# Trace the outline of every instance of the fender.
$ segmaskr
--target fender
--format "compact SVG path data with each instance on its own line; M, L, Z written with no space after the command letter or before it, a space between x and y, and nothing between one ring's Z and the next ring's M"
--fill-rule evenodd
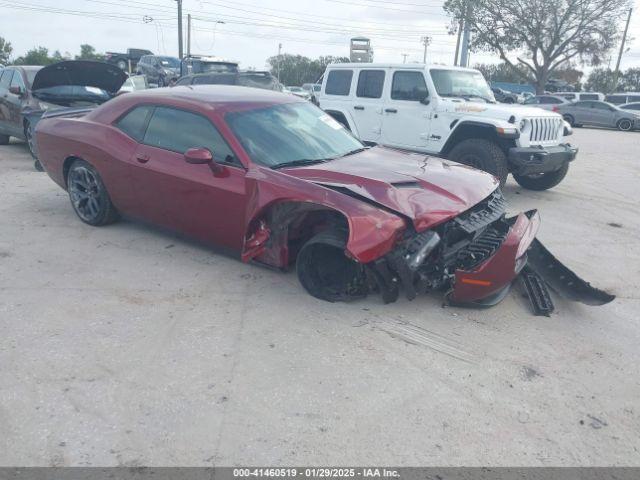
M345 219L348 230L346 253L360 263L368 263L389 252L395 244L399 236L406 228L405 220L399 216L364 202L324 187L260 166L252 166L246 175L247 191L249 198L245 223L245 230L241 257L243 261L247 262L255 258L276 267L286 267L288 260L287 246L283 242L278 229L282 227L288 228L288 221L281 224L269 224L269 214L275 206L287 206L286 214L295 214L305 211L329 210Z
M504 139L511 140L519 139L519 132L513 123L497 119L488 118L480 120L476 117L464 117L454 120L449 124L450 132L446 141L441 151L442 155L447 155L452 148L463 139L476 137L478 138L493 139L500 144Z

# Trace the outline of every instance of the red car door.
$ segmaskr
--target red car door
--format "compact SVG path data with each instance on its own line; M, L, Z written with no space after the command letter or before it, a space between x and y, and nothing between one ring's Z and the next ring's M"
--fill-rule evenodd
M152 113L143 139L134 155L131 165L131 180L137 210L142 217L152 222L184 233L195 238L239 251L242 245L246 204L245 187L245 170L221 135L208 118L195 113L169 107L157 106ZM205 147L211 151L215 162L225 167L221 172L214 174L210 164L190 164L185 161L184 154L189 148Z

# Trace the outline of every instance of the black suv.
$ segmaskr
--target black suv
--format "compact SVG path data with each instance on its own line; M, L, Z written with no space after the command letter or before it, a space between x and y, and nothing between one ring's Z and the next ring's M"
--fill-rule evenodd
M180 76L180 60L176 57L152 55L145 55L140 58L136 68L136 73L146 76L148 83L157 85L159 87L168 86Z

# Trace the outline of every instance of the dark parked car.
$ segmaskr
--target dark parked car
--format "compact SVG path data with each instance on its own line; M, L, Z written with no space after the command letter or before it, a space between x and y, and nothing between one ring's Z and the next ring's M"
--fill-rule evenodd
M189 75L180 78L175 84L176 86L191 85L231 85L258 88L270 90L278 90L278 84L277 79L268 72L252 71L245 72L225 73L209 73Z
M522 98L518 94L501 89L502 88L492 87L491 89L493 93L496 100L501 103L506 103L511 104L518 103L522 103Z
M153 52L143 49L129 48L126 53L112 52L105 52L105 61L118 66L122 70L131 73L135 72L137 64L141 57L145 55L153 55Z
M579 300L598 305L611 301L613 297L588 285L550 255L535 238L540 219L535 210L507 218L497 179L487 173L447 160L381 147L367 148L321 109L297 97L264 90L219 86L189 86L141 91L120 96L80 118L43 118L36 132L44 167L52 179L69 193L71 205L81 220L91 225L106 225L122 214L144 219L233 251L245 262L253 260L280 269L296 268L301 283L310 294L327 301L350 300L378 291L386 302L396 301L401 287L409 299L432 290L446 290L449 302L486 306L498 303L527 263L526 278L537 278L535 298L548 299L544 281L531 272L539 270L557 290Z
M10 136L26 141L34 159L36 168L41 169L37 158L37 146L34 141L33 132L34 127L45 111L51 112L63 108L84 109L94 107L112 98L118 91L127 78L126 74L115 66L100 62L79 60L61 62L44 67L34 66L7 67L2 71L0 79L0 144L7 144Z
M162 87L167 86L179 78L180 74L180 61L177 57L150 55L145 55L140 58L136 68L137 75L145 75L149 83Z
M629 110L625 110L612 104L601 101L589 100L587 101L581 101L560 105L558 111L569 124L578 127L584 125L590 125L616 128L623 131L628 131L640 128L640 114Z

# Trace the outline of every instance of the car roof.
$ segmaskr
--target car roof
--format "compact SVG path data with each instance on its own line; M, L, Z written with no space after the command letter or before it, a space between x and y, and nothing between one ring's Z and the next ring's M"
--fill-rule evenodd
M168 88L151 89L127 94L127 97L132 100L142 100L170 98L214 105L259 103L270 103L274 104L291 103L293 99L297 98L289 95L285 95L277 91L240 86L218 85L182 85Z
M451 70L470 71L477 72L478 70L471 68L431 64L417 63L341 63L328 64L327 69L336 69L347 68L352 69L356 68L363 69L379 69L390 68L413 69L417 70L432 69Z

